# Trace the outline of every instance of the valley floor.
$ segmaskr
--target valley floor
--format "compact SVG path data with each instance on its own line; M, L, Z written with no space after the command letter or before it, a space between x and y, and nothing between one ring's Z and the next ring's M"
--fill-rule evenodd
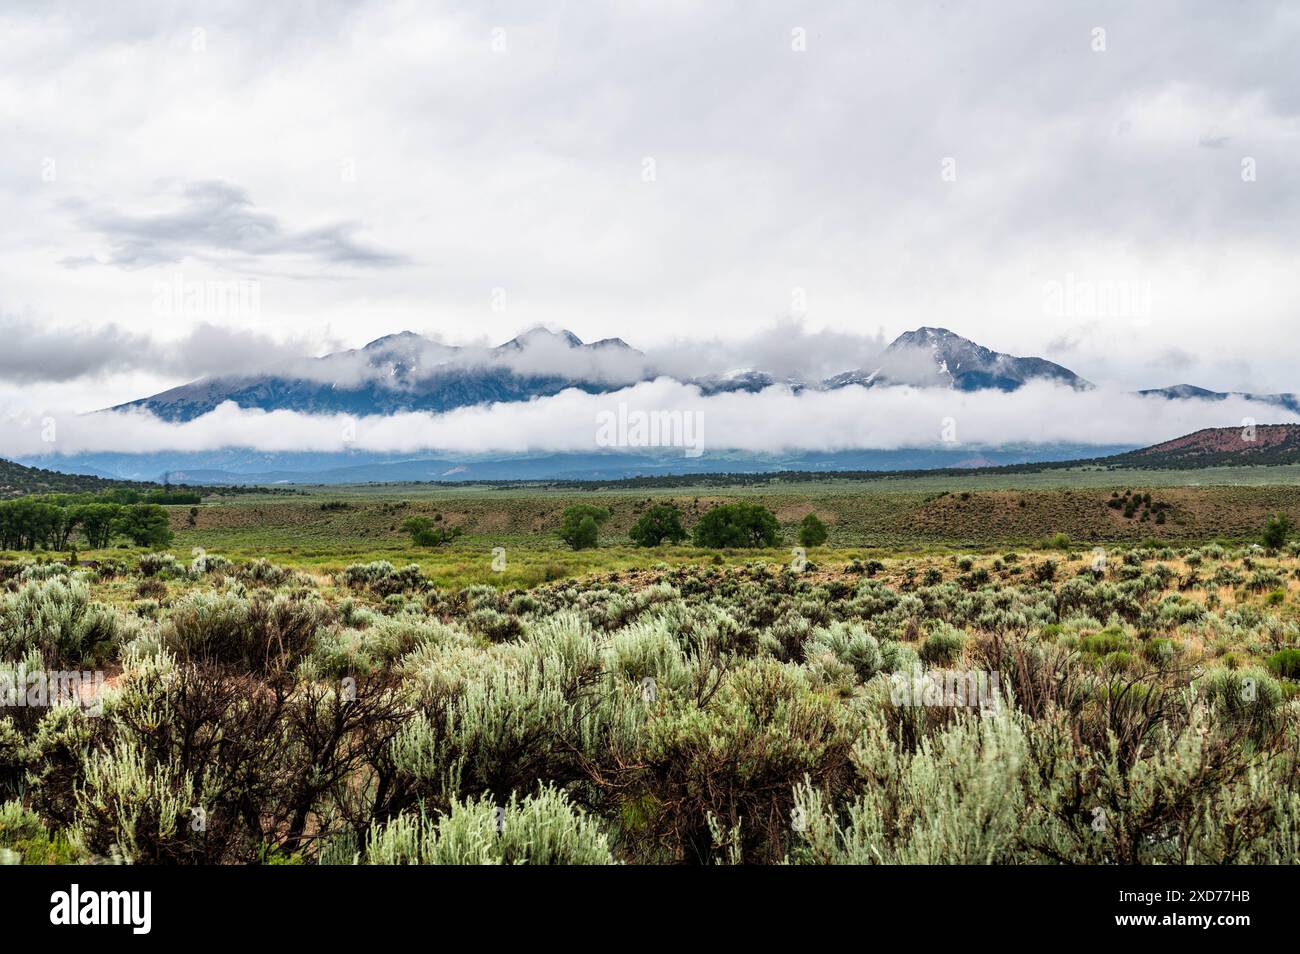
M1228 486L1165 486L1149 481L1093 485L980 489L978 482L937 478L873 482L835 482L755 488L689 488L682 490L573 490L396 485L342 488L304 488L295 495L214 497L197 508L169 507L177 551L201 548L240 559L268 558L289 565L331 571L350 563L378 559L417 564L441 586L478 582L517 586L599 571L712 559L714 553L685 546L644 551L631 546L626 533L650 505L667 502L680 506L688 525L715 504L743 498L770 508L783 526L784 546L761 556L766 560L788 560L798 522L812 511L829 527L828 546L845 560L882 551L989 550L1005 545L1033 547L1065 537L1071 546L1128 545L1155 540L1177 543L1254 541L1270 515L1286 513L1300 526L1300 487L1285 484ZM602 529L600 550L575 552L565 549L557 534L565 507L584 502L608 508L612 516ZM426 516L463 531L464 536L443 550L415 547L399 527L410 516ZM1124 508L1111 505L1125 494L1149 494L1152 501L1126 516ZM506 571L491 569L496 547L506 549ZM749 553L722 554L730 563L749 559Z

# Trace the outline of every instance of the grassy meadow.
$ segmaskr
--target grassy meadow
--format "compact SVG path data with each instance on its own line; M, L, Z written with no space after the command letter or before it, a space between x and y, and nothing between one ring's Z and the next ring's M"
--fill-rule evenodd
M1174 542L1253 541L1267 518L1282 511L1300 524L1300 492L1295 485L1258 483L1290 468L1242 468L1235 484L1171 484L1181 472L1145 472L1128 475L1096 471L963 478L929 477L705 489L583 491L514 487L395 485L303 488L299 494L210 498L197 508L169 507L175 550L182 555L197 547L238 560L264 559L329 574L351 563L379 560L418 565L442 587L480 583L526 586L589 573L713 559L716 553L684 545L646 550L632 546L626 533L648 506L668 502L681 508L688 525L714 505L744 498L770 508L781 522L786 545L779 550L721 553L724 561L788 560L798 522L812 511L828 525L827 553L834 559L955 549L992 550L1004 545L1032 547L1063 533L1079 546L1128 545L1153 540ZM596 551L571 551L557 538L563 510L574 503L590 503L612 511ZM437 518L465 533L448 546L433 549L414 546L400 527L405 518L420 515ZM1164 524L1107 506L1113 494L1150 493L1154 502L1168 505ZM495 547L506 548L506 570L492 570ZM1208 481L1207 472L1183 472ZM112 554L85 553L87 560Z

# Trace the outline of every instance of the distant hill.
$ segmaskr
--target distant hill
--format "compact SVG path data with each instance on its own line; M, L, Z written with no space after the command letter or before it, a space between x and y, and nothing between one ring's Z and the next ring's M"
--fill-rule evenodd
M562 454L496 459L392 459L386 455L362 456L348 467L321 467L320 455L270 455L261 462L286 468L238 474L223 470L216 459L205 460L191 471L171 470L170 482L206 493L293 492L283 484L425 483L540 484L572 488L625 487L729 486L947 475L954 477L1037 473L1078 468L1117 470L1189 470L1217 467L1300 464L1300 424L1256 425L1253 435L1239 427L1206 429L1152 446L1095 457L1078 456L1087 448L1067 445L1033 446L980 453L932 450L857 452L779 456L708 456L688 461L689 469L682 473L680 457L621 454ZM160 482L139 480L118 480L46 470L0 459L0 498L37 493L98 491L112 487L158 488ZM108 459L95 462L117 467L121 461Z
M616 478L509 480L485 479L474 482L491 485L536 484L566 489L647 488L750 486L816 482L825 480L864 481L940 476L963 477L1031 474L1076 469L1127 471L1136 470L1194 470L1206 468L1241 466L1270 466L1300 463L1300 424L1255 426L1252 439L1241 427L1206 429L1152 446L1099 457L986 465L977 458L944 466L906 469L772 470L761 472L700 472L689 474L646 474Z
M175 454L88 454L73 458L25 459L24 464L48 463L70 470L88 467L134 480L157 479L166 474L172 484L232 485L335 484L448 481L584 479L607 480L639 476L674 474L804 471L823 474L844 471L896 471L939 468L971 468L1073 459L1086 455L1131 450L1133 445L1096 446L1073 444L1011 445L983 450L932 448L767 454L709 451L697 458L684 458L679 450L546 453L502 456L412 457L405 455L352 452L346 454L238 452L232 450Z
M21 497L31 495L71 493L94 493L123 488L144 491L166 490L167 484L157 481L112 479L88 474L68 473L27 466L0 457L0 499ZM289 494L298 492L287 488L270 488L258 486L249 482L223 482L220 487L191 481L182 489L206 496L213 495L227 496L254 493L268 493ZM173 486L182 482L172 481Z
M1240 427L1206 429L1152 446L1100 459L1109 466L1153 469L1184 469L1209 467L1259 465L1267 466L1300 463L1300 424L1280 424L1276 425L1257 425L1251 429Z
M138 488L157 485L121 481L86 475L71 474L20 465L8 460L0 459L0 497L9 498L32 494L96 492L116 487L134 487Z

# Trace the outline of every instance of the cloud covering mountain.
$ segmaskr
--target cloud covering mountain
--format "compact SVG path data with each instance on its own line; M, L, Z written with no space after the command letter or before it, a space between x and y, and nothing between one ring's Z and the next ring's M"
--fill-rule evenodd
M1079 390L1092 386L1068 369L1039 358L1025 358L994 352L943 328L923 328L904 334L880 351L869 338L811 360L813 352L841 345L848 336L814 337L802 353L779 355L760 336L757 354L772 353L782 374L751 365L719 371L718 358L697 344L689 361L685 351L670 352L665 359L636 350L618 337L585 344L574 333L536 328L493 348L451 346L408 332L386 336L357 349L286 363L269 373L231 375L202 379L120 407L146 410L168 421L186 421L208 413L229 400L241 408L371 416L413 411L443 412L470 406L551 396L570 388L598 394L667 376L698 387L705 396L737 391L756 392L780 383L793 390L833 390L851 385L867 388L902 385L972 391L990 388L1010 392L1032 381L1053 381ZM834 360L842 363L865 357L871 364L817 380L804 373ZM739 358L744 350L733 346L722 357ZM786 335L787 343L797 343L798 335Z
M649 414L700 414L705 448L773 452L797 448L816 449L1001 446L1010 443L1147 444L1209 426L1230 426L1248 417L1263 422L1295 422L1300 416L1280 407L1235 397L1218 400L1176 400L1096 389L1082 391L1041 380L1012 391L989 389L967 392L936 388L846 386L832 390L794 389L777 384L758 392L736 391L705 395L698 386L663 378L608 392L591 393L574 388L531 400L463 407L440 413L417 411L380 415L327 414L242 408L229 401L198 417L171 422L140 409L47 419L10 419L0 434L0 456L24 456L105 451L196 451L229 446L273 450L346 451L352 449L420 454L434 450L469 454L490 452L581 451L597 450L597 417L623 406ZM44 441L41 431L53 422L56 439Z
M682 353L646 354L615 338L587 344L570 333L534 329L495 347L453 347L409 332L385 336L360 349L282 362L274 374L211 377L114 409L83 415L12 415L0 432L0 454L72 470L102 471L109 454L114 473L145 474L210 467L211 451L228 452L229 467L251 473L261 455L325 454L303 466L319 471L342 467L356 454L457 459L486 455L645 454L681 459L722 455L730 466L748 466L733 455L832 454L863 450L937 449L948 464L1010 447L1032 448L1035 459L1066 459L1087 447L1124 448L1150 444L1205 427L1297 421L1297 403L1292 395L1241 395L1197 389L1124 392L1094 386L1067 368L1041 359L994 352L943 328L920 328L878 350L871 339L841 351L840 362L868 357L867 365L818 380L746 368L681 380L663 372L659 364L686 366ZM843 343L813 335L801 360L781 368L822 367L824 346ZM749 353L761 355L770 343L760 334ZM664 431L628 428L626 420L640 420ZM745 349L733 342L723 358L740 357ZM694 366L710 365L700 348ZM601 426L618 419L617 433Z

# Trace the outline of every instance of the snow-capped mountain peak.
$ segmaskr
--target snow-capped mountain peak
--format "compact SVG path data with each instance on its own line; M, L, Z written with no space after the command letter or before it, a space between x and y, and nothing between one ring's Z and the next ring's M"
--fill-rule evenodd
M1091 384L1068 369L1042 358L1013 356L988 349L945 328L925 326L902 334L886 348L876 368L848 370L825 381L824 387L900 385L943 387L966 391L990 388L1007 391L1014 390L1034 379L1052 380L1079 389L1091 388Z

